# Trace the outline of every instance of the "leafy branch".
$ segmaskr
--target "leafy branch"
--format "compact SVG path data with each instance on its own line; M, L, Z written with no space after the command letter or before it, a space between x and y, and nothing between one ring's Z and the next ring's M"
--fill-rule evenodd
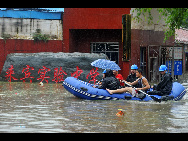
M158 23L161 19L162 18L161 15L163 16L163 20L164 19L166 24L167 30L165 30L165 36L164 41L168 40L171 36L175 36L175 29L180 29L180 27L185 26L183 27L188 27L188 22L187 24L188 18L188 8L157 8L157 10L159 13L159 20L157 21ZM152 8L135 8L133 11L133 13L135 9L137 12L137 14L135 18L138 22L142 20L140 17L142 14L144 17L146 22L146 18L148 20L148 24L152 24L153 22L153 17L151 13Z

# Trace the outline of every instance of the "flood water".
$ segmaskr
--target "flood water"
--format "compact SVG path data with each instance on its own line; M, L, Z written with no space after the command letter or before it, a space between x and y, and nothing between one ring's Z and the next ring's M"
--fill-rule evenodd
M181 132L188 132L188 98L187 93L181 101L172 101L159 103L153 102L126 101L122 100L114 101L93 101L78 99L64 89L62 84L53 84L55 83L47 84L45 83L43 87L37 83L7 82L0 82L0 132L14 132L18 133L25 132L35 133L48 132L73 132L79 133L92 132L96 133L100 132L104 133L109 132L117 133L121 132L126 133L142 133ZM123 109L124 115L123 117L117 117L116 114L119 109ZM188 83L184 83L185 87L188 87Z

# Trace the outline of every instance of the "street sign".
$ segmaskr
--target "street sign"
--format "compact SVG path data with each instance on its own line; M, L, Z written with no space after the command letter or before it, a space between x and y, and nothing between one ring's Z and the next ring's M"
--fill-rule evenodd
M171 75L171 70L172 66L171 63L172 65L171 61L166 61L166 65L168 69L168 71Z
M182 61L174 61L174 75L182 75Z
M182 61L174 61L174 75L182 75ZM168 71L171 75L172 68L172 64L171 66L172 62L170 61L166 61L166 66L168 67Z

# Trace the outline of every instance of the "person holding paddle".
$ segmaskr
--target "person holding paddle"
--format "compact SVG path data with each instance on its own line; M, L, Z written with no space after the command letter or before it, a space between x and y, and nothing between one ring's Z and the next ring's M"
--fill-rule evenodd
M153 91L148 92L148 94L153 95L157 95L162 96L169 95L171 93L173 82L173 78L172 78L170 73L167 72L167 68L166 65L162 65L159 67L159 71L161 74L162 75L161 80L157 86L153 87Z
M147 95L143 94L145 95L142 94L142 96L140 93L136 93L141 90L144 91L148 90L150 87L150 86L147 79L143 76L142 75L142 71L143 70L139 69L137 70L136 71L136 77L139 78L135 81L131 83L126 81L123 82L130 84L128 85L136 85L137 83L137 88L135 89L131 87L127 87L115 90L112 90L106 89L110 94L119 93L130 92L128 93L132 94L132 97L136 96L137 97L142 99Z

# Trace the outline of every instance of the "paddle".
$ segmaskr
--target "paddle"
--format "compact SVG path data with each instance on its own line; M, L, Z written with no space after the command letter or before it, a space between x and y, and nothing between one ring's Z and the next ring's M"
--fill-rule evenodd
M154 101L161 102L161 99L159 99L155 97L148 94L141 90L137 90L140 92L152 98ZM123 81L125 84L135 89L137 89L135 87L129 84L124 81Z

